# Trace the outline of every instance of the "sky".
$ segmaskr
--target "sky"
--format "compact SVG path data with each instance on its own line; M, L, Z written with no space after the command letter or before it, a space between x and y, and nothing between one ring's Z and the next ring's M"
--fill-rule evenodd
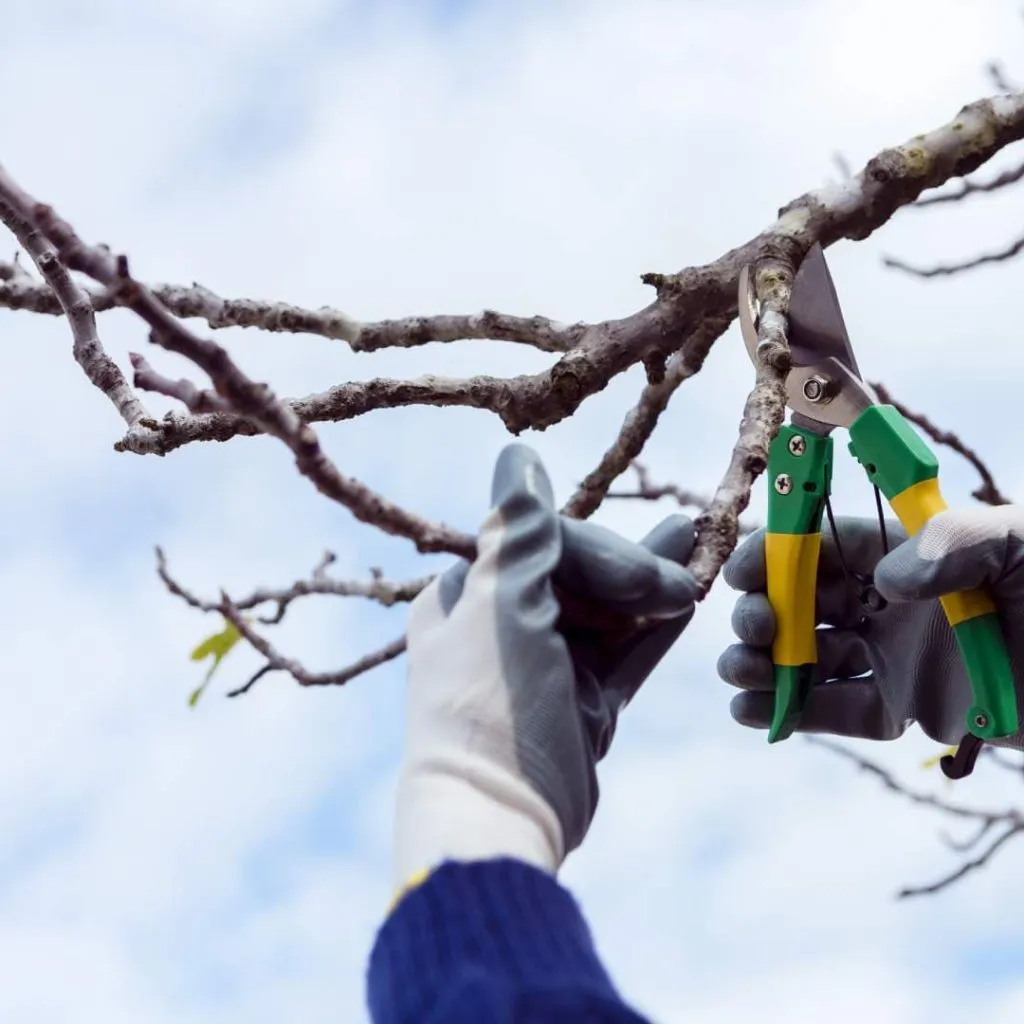
M881 149L948 121L963 104L990 92L983 65L998 56L1014 71L1024 32L1016 2L976 0L966 13L916 0L734 2L406 0L152 0L149 4L3 4L0 158L21 183L65 214L86 238L129 253L138 277L346 311L362 319L489 308L574 322L628 314L651 299L639 276L708 261L752 236L789 200L838 176L835 153L857 166ZM415 576L442 564L356 523L297 476L283 447L267 438L191 446L164 459L114 453L121 422L76 366L62 322L1 310L0 457L5 529L0 532L0 607L4 661L0 761L0 1021L122 1024L362 1021L364 963L388 900L392 799L401 748L402 663L317 693L272 676L238 701L222 696L259 663L251 651L234 652L195 710L186 698L203 673L187 654L216 624L167 595L153 572L156 543L181 581L209 597L304 577L329 547L341 576ZM591 836L564 868L619 988L656 1021L928 1022L971 1017L1001 1024L1024 1014L1024 899L1014 850L939 898L895 902L898 887L936 879L956 862L938 837L945 822L902 804L836 757L796 739L773 748L728 718L729 689L714 673L735 596L720 584L619 726ZM1004 428L1024 363L1013 310L1019 264L927 284L882 269L881 255L948 260L1005 244L1020 225L1022 191L943 210L902 212L871 241L836 245L828 255L864 372L985 452L1005 492L1024 495L1016 435ZM318 429L337 464L399 502L471 531L485 514L491 463L508 438L497 418L475 410L404 409ZM467 342L358 356L328 339L233 330L216 333L248 373L293 396L364 376L535 372L550 357L498 343ZM709 491L725 467L752 372L735 328L715 346L704 372L677 394L645 456L654 477ZM328 598L296 606L272 639L312 668L333 669L402 632L405 612ZM562 497L602 454L643 381L631 372L585 403L573 420L524 439L540 451ZM896 744L862 749L918 787L946 790L921 764L937 747L915 731ZM101 317L102 340L119 364L147 344L141 325L119 310ZM638 538L674 507L609 502L598 520ZM982 768L957 794L996 808L1021 797L1010 776ZM873 498L853 463L837 468L836 508L868 514ZM971 472L943 453L943 484L952 503L969 501ZM185 362L156 351L151 362L171 376L188 372Z

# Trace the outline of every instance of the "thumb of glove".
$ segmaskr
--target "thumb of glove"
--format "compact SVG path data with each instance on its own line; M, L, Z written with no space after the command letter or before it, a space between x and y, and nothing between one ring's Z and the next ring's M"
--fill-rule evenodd
M892 602L933 599L952 592L997 584L1010 575L1019 576L1024 554L1024 516L1018 505L943 511L928 521L917 534L885 556L877 565L874 576L875 585L883 597Z

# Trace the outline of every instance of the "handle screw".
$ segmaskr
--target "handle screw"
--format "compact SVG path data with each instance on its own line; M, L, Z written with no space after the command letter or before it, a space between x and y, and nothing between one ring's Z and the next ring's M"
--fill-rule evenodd
M784 495L789 494L792 490L793 485L791 477L787 474L783 473L777 476L774 481L775 490L780 494Z
M795 435L789 439L788 446L789 452L795 456L802 456L806 450L806 442L803 436Z

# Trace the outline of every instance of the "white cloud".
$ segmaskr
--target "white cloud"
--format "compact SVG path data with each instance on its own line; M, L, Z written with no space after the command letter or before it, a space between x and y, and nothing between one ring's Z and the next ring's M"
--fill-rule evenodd
M968 22L919 4L683 5L654 0L473 7L448 29L403 6L224 3L91 6L87 23L69 5L23 5L0 46L5 154L10 169L93 238L129 250L139 274L314 305L331 302L362 318L494 307L573 320L625 314L650 299L638 274L713 258L770 221L779 205L831 175L834 150L856 160L941 122L987 88L980 67L1020 30L1015 4L978 2ZM0 538L0 622L4 622L4 713L0 720L0 956L0 1016L36 1021L360 1019L362 970L386 891L390 805L399 739L401 669L384 670L339 692L306 692L272 677L239 702L218 698L257 659L234 654L194 714L183 703L201 671L186 654L212 623L182 609L153 580L151 544L162 542L179 577L210 594L303 575L327 546L339 551L343 573L418 571L407 545L374 537L294 475L287 453L265 438L187 449L162 460L114 455L117 418L80 377L62 324L3 313L5 536ZM893 904L895 887L939 876L951 863L928 816L883 795L871 780L795 740L774 749L733 725L712 665L728 638L729 593L717 591L619 729L593 834L567 868L616 979L660 1020L944 1020L967 1010L999 1023L1020 1017L1024 995L1007 970L976 988L969 968L991 940L1011 942L1023 906L1012 876L1013 852L941 899ZM1017 364L1011 267L926 287L879 269L879 252L955 258L1005 241L1010 197L961 210L901 213L877 241L837 247L830 257L864 369L992 455L1007 488L1024 494L1015 448L992 409L1013 405ZM470 529L484 508L490 460L508 437L492 418L466 410L405 410L321 429L339 464L401 501ZM335 342L220 332L247 369L290 394L361 376L527 372L547 363L536 353L474 343L356 357ZM726 460L751 369L733 332L669 409L647 456L653 472L710 489ZM400 630L402 616L327 601L288 618L280 646L325 669ZM573 421L532 437L564 494L603 450L640 382L631 374L585 404ZM103 316L104 341L121 364L146 338L128 315ZM924 785L937 784L915 766L932 748L918 736L876 754ZM637 536L669 509L609 504L600 519ZM836 505L868 512L872 501L854 467L839 469ZM990 771L961 788L969 799L1012 800L1016 782ZM968 470L943 460L952 499L974 486ZM302 130L277 134L292 104Z

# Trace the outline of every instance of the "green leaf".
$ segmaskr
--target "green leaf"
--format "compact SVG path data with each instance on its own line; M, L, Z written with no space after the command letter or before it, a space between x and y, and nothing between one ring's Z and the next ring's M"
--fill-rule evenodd
M958 748L954 746L945 749L935 756L927 759L921 763L921 768L927 770L933 769L938 766L941 759L945 756L954 756Z
M225 620L225 625L223 630L206 638L197 645L191 653L190 658L194 661L201 661L209 658L213 658L203 681L190 695L188 703L190 707L194 707L223 659L236 645L241 638L241 634L232 622Z

